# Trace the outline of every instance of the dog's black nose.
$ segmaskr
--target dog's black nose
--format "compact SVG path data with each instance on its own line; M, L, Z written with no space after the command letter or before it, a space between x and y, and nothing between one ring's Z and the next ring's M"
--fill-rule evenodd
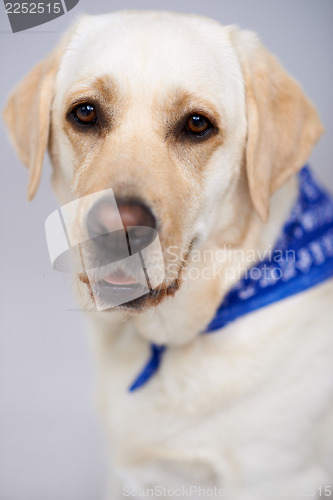
M105 198L95 204L88 213L86 221L88 234L91 239L94 239L96 244L106 245L115 249L123 239L122 235L123 231L119 231L119 215L127 233L128 243L132 254L146 247L152 241L154 232L150 229L156 229L156 219L150 208L142 202L135 199L116 199L118 210L115 206L113 200ZM111 236L100 237L100 235L107 235Z

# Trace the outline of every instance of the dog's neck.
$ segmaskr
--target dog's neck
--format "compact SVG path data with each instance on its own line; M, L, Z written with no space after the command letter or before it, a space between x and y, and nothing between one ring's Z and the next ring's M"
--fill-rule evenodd
M227 232L224 217L220 225L216 222L214 229L200 248L201 261L194 262L190 261L185 273L182 285L174 297L167 298L153 310L149 310L133 319L136 330L143 337L152 342L170 345L179 345L187 343L203 331L214 315L224 296L240 277L242 272L254 264L247 257L249 252L264 253L272 249L282 227L289 214L297 196L297 178L295 176L272 196L269 221L264 224L259 218L255 212L242 182L237 187L240 197L244 202L241 215L229 212L228 228L238 228ZM209 250L209 256L215 255L207 261L205 254L205 250ZM221 262L221 252L223 248L227 249ZM201 276L196 279L191 279L190 275ZM229 234L229 239L223 236Z

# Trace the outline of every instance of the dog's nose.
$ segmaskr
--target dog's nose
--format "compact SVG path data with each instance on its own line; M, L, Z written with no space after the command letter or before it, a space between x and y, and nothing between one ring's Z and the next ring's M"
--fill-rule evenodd
M88 233L90 238L96 238L103 234L111 233L119 229L119 214L125 228L127 231L131 249L131 253L141 250L147 246L152 241L152 233L151 228L156 229L156 219L150 208L140 201L133 199L117 199L118 212L112 200L104 199L98 202L92 207L88 213L86 221ZM116 233L113 233L113 241L117 237Z
M156 228L156 220L150 208L143 203L135 200L125 200L117 199L117 203L121 219L125 227L130 226L143 226L152 228Z

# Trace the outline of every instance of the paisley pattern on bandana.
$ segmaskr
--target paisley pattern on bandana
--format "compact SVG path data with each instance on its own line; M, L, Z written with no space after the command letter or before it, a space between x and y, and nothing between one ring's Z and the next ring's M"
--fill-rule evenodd
M269 257L261 261L247 271L245 276L228 292L212 320L203 334L207 334L219 330L229 323L249 313L273 303L308 289L328 279L333 276L333 197L317 184L309 168L305 166L299 173L299 195L288 219L284 226L272 252ZM133 391L144 385L158 369L166 346L151 345L151 357L129 390Z

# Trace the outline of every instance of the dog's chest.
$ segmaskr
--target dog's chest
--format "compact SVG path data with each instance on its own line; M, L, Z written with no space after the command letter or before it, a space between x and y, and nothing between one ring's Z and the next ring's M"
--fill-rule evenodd
M120 470L131 470L131 474L144 482L150 478L152 462L166 482L170 469L170 478L174 476L172 471L176 465L184 477L221 478L226 478L232 482L240 475L246 481L251 481L264 473L278 477L302 466L311 455L311 445L318 438L314 423L324 412L333 393L333 383L329 375L332 363L333 341L326 324L328 310L324 297L331 288L324 285L322 294L314 291L273 306L243 319L221 332L198 339L186 348L169 349L158 374L136 393L130 393L126 390L146 359L147 351L143 344L130 335L124 357L119 356L121 345L104 351L104 360L100 366L99 398L102 402L104 419L109 434L115 463ZM299 307L306 307L321 296L317 309L322 309L321 323L312 326L308 319L305 325L299 312ZM119 339L124 349L125 339ZM271 317L279 319L273 323ZM159 477L155 469L154 477Z

